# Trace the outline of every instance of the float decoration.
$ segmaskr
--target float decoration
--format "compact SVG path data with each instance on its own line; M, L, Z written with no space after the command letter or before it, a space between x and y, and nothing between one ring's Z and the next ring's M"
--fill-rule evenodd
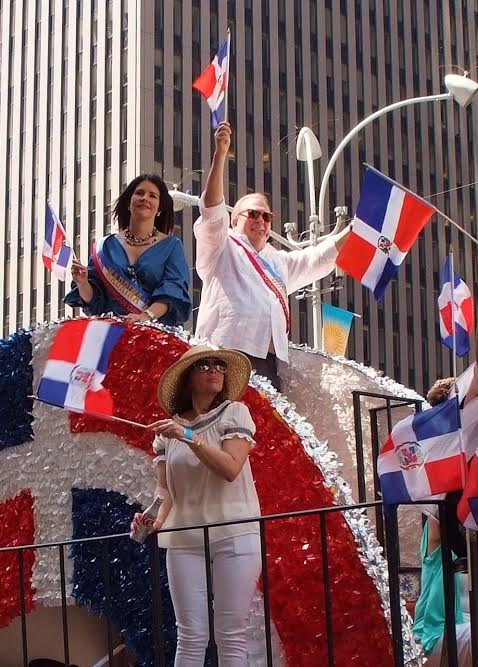
M56 323L13 337L9 350L18 358L10 373L9 388L17 387L16 412L9 417L29 426L22 440L0 452L0 474L6 478L0 502L18 496L24 489L31 489L35 514L35 539L38 543L59 539L126 530L137 503L147 505L155 485L150 453L152 435L138 429L61 411L41 404L34 405L33 442L26 379L32 364L35 381L39 381ZM250 458L263 514L351 502L350 490L340 477L337 459L287 401L260 378L254 377L244 399L257 425L257 444ZM336 665L392 665L390 637L385 619L389 617L386 566L365 514L357 511L347 513L347 521L337 512L327 518ZM309 517L278 522L266 528L272 616L288 665L315 665L325 658L326 651L318 519ZM114 351L104 383L119 401L121 416L147 424L162 415L156 400L156 385L163 371L187 349L185 332L151 324L129 326ZM151 599L145 588L133 615L128 613L139 572L147 580L148 561L141 556L143 548L128 542L112 555L112 571L119 571L115 623L144 666L151 664L145 640ZM104 614L104 595L92 584L98 559L81 545L72 550L68 571L68 600L88 605L95 613ZM24 582L35 604L59 604L58 566L48 549L39 549L32 573ZM167 586L163 585L166 648L170 657L174 652L174 625ZM403 612L406 660L409 665L422 664L419 650L412 637L409 617ZM263 612L256 599L251 622L251 639L257 643L263 624ZM107 498L109 510L99 524L91 520ZM139 571L130 572L132 548L137 550ZM19 612L12 597L7 617L12 618ZM8 427L4 415L0 413L0 432ZM264 655L254 659L254 665L264 664ZM31 340L32 358L26 351Z

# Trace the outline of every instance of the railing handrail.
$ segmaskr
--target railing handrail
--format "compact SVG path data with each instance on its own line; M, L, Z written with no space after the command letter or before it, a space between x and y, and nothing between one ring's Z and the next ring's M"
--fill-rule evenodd
M383 500L374 500L351 505L334 505L329 507L315 508L304 510L299 510L286 513L279 513L211 523L174 527L165 529L161 529L158 533L162 533L177 532L189 530L204 530L204 528L211 528L250 523L301 517L303 516L318 515L336 512L343 512L360 510L382 506ZM110 535L105 535L73 539L55 542L13 546L0 547L0 553L5 552L30 550L31 549L48 548L62 546L67 546L80 543L91 542L102 540L111 540L129 536L129 532ZM411 501L407 503L399 503L402 505L420 505L424 504L429 505L431 501L427 500L425 501ZM432 504L440 505L445 503L445 500L435 500Z

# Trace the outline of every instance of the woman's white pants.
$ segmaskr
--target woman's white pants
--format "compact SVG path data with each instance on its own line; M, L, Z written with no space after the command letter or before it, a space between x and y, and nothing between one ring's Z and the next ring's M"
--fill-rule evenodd
M252 600L261 568L260 539L258 534L248 534L223 539L210 545L214 616L214 630L220 667L247 667L246 629ZM174 667L203 667L205 654L209 639L209 630L205 556L203 547L168 548L166 558L170 592L175 612L178 632L178 642Z

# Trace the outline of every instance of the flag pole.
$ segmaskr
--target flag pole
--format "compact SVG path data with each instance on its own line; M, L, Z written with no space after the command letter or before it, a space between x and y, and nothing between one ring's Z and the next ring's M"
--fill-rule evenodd
M114 421L145 429L151 429L157 427L161 420L148 424L144 424L136 422L123 418L112 415L108 415L100 413L96 413L91 411L86 412L77 412L74 410L66 408L68 407L63 408L43 400L36 395L30 395L26 397L32 399L50 406L69 411L74 412L77 414L83 414L87 416L101 419L107 421Z
M449 265L449 275L451 295L451 313L452 335L452 372L456 391L457 368L456 359L456 337L455 314L454 287L454 258L452 245L450 243L449 250L449 256L450 260Z
M230 50L231 34L229 26L227 29L227 62L226 79L226 83L224 99L224 122L228 122L228 94L229 80L230 58Z
M454 257L452 244L449 245L449 274L451 298L452 345L452 353L453 357L452 366L455 393L458 397L457 376L456 349L456 332L455 309L456 305L454 299L454 281L455 277L454 270ZM471 571L471 540L470 529L465 527L467 558L467 577L468 591L471 605L473 597L473 581ZM463 489L465 487L467 476L467 468L461 423L461 417L459 413L459 442L461 455L460 459L462 480ZM460 412L460 406L457 401L457 406L458 412Z
M458 398L457 376L456 347L456 332L455 309L456 305L454 299L454 281L455 277L454 268L454 255L452 246L450 243L449 250L449 274L448 278L450 282L451 304L452 347L452 370L455 394ZM459 442L461 455L460 460L462 482L463 488L466 485L467 473L465 461L465 452L461 423L460 406L457 398L458 422L460 424L459 433Z
M427 206L433 209L440 216L455 227L472 241L478 245L478 239L473 236L466 230L453 220L425 198L418 195L409 189L384 174L369 164L364 162L364 166L402 190L413 196L416 199L422 202Z

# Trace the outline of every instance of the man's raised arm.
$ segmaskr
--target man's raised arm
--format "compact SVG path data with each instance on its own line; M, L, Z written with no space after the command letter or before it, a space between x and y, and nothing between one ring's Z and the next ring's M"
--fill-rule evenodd
M222 201L224 196L224 171L225 163L231 140L231 129L228 123L223 122L218 127L215 133L215 150L209 173L207 178L206 187L203 196L204 207L208 208L219 205Z
M226 245L229 225L229 218L224 201L224 169L231 138L231 130L228 123L221 123L215 133L215 150L206 182L206 186L199 203L200 215L194 225L194 234L197 242L196 265L196 270L202 281L207 280L213 276L217 262Z

